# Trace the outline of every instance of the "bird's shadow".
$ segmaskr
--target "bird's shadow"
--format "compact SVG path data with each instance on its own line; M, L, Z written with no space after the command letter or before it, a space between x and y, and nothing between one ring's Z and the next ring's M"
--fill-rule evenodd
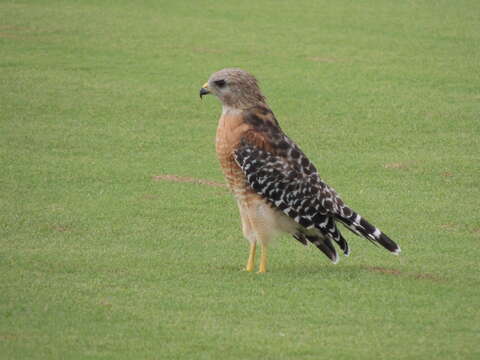
M331 266L330 264L326 265L292 265L278 266L271 271L278 274L307 278L337 279L342 279L346 281L358 280L365 276L369 276L373 274L377 276L385 277L389 277L396 280L406 279L415 280L423 280L433 282L447 282L446 278L434 274L426 273L421 273L402 270L392 267L376 266L363 264L353 265Z
M277 266L271 271L280 274L285 274L294 275L297 277L320 277L325 279L332 278L338 279L339 278L343 278L347 280L354 280L360 277L366 270L362 266L356 265L333 266L329 264L325 265L317 265L313 264L309 265L297 265L293 264L291 265Z
M217 270L227 271L229 273L243 273L247 275L274 277L302 279L321 279L326 280L331 279L347 281L353 281L358 280L364 277L373 275L381 277L389 277L396 280L406 279L415 280L422 280L434 282L446 282L448 279L434 274L414 272L398 268L363 264L357 264L353 265L347 264L334 266L330 264L323 265L321 264L295 264L279 264L269 267L267 273L263 274L258 274L255 272L248 272L240 265L225 264L217 268Z
M244 267L230 264L219 266L218 269L223 271L243 273L247 275L270 276L280 276L283 278L287 277L304 278L310 278L319 277L325 279L331 278L334 279L343 278L347 280L354 280L360 277L368 271L364 266L358 265L333 266L329 264L325 265L317 265L313 264L309 265L305 265L292 264L271 266L265 274L257 274L256 270L252 272L247 272Z

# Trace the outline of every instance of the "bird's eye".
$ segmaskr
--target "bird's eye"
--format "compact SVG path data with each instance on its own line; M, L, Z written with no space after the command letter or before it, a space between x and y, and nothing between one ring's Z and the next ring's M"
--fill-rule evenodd
M222 87L224 87L226 83L225 80L216 80L218 81L214 81L215 85L221 88Z

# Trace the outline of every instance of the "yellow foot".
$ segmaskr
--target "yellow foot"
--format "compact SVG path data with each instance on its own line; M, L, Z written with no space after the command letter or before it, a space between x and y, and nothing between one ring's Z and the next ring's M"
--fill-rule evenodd
M245 271L250 272L254 271L255 261L256 247L256 243L251 243L250 245L250 249L249 256L245 270Z
M247 267L244 269L243 270L250 272L254 271L253 270L253 263L252 266L248 266L251 264L247 264Z
M258 273L266 273L267 263L267 246L262 244L262 248L261 259Z

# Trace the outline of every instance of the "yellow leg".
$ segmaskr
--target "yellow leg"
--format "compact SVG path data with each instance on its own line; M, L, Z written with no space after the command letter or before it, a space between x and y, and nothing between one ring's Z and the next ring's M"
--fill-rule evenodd
M261 260L258 273L264 273L266 272L267 264L267 245L262 244L261 249Z
M250 244L250 250L246 268L246 271L250 272L253 271L255 264L256 245L256 243L252 242Z

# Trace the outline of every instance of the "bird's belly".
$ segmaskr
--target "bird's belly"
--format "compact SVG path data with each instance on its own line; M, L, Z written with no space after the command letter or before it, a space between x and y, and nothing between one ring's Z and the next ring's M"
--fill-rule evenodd
M243 196L236 196L237 201L244 226L247 221L250 228L255 229L254 239L262 243L269 243L273 238L282 233L294 234L298 226L295 221L271 205L259 195L252 193L248 193ZM251 241L250 236L247 236Z

